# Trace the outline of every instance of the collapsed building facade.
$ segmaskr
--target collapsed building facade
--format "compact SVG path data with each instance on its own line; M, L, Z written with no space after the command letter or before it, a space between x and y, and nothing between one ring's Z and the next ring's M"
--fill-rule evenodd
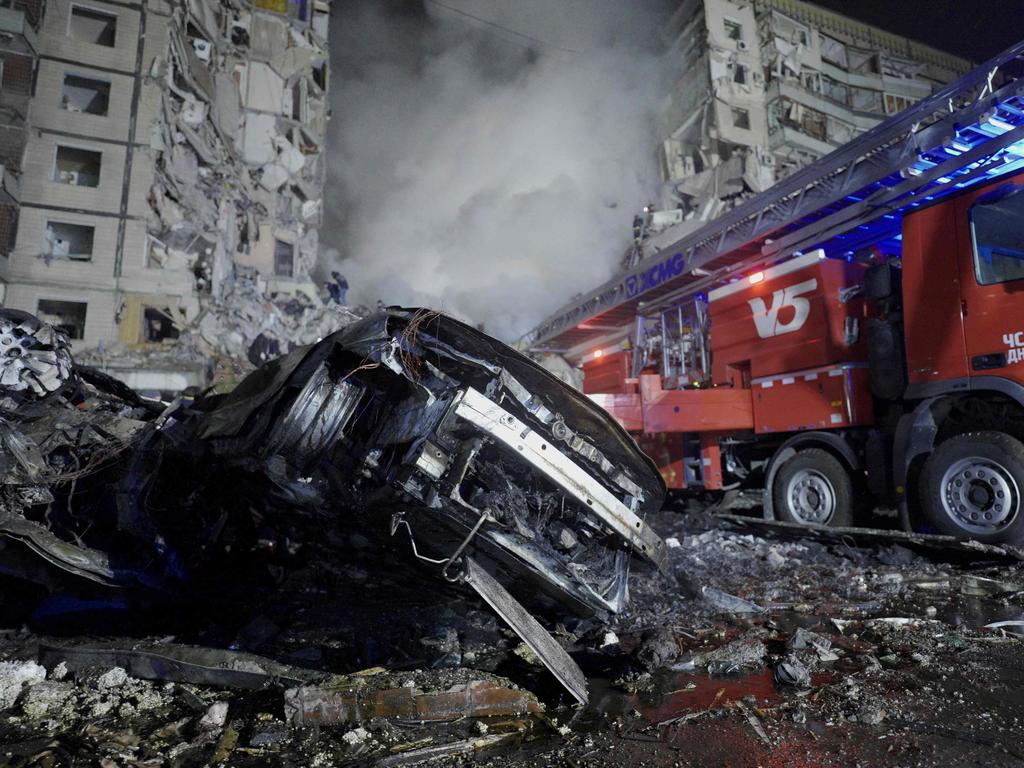
M68 0L24 0L0 9L0 30L20 29L3 37L3 115L18 114L20 132L5 125L3 195L0 205L2 304L41 316L66 333L76 349L149 344L178 337L182 329L200 322L205 309L238 295L257 306L269 296L307 294L303 304L317 301L308 276L316 260L325 168L322 152L327 120L329 3L324 0L147 0L141 3L90 2L87 6ZM228 334L223 325L207 321L212 336Z
M742 200L764 190L970 70L968 61L800 0L684 0L666 26L666 79L670 87L662 102L657 125L662 198L634 224L636 245L625 259L627 267L710 221Z

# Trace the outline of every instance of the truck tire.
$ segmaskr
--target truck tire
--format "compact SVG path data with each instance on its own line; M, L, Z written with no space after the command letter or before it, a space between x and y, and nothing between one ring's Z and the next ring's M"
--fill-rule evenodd
M775 513L779 519L804 525L817 525L833 527L845 527L853 524L855 500L852 478L843 463L825 449L807 448L798 452L777 470L773 483L772 496Z
M940 444L925 463L921 485L922 508L927 521L941 533L991 543L1024 543L1024 511L1021 494L1024 489L1024 443L1011 436L997 431L983 431L958 435Z

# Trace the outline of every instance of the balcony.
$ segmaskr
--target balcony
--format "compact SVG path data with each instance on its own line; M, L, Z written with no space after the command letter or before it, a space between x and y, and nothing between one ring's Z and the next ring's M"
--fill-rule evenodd
M44 5L44 0L0 0L0 33L6 33L24 38L33 51L38 50L36 33L39 28L42 17Z
M24 125L27 121L30 98L28 94L19 93L8 90L0 90L0 125Z
M21 197L20 178L13 170L10 166L4 164L2 158L0 158L0 204L15 204L19 202Z
M879 112L856 109L849 102L849 97L845 102L830 98L824 94L815 92L792 80L781 80L775 79L766 91L766 102L770 103L781 97L786 98L853 126L856 131L861 132L873 127L884 119L885 115L881 113L881 93L879 92Z

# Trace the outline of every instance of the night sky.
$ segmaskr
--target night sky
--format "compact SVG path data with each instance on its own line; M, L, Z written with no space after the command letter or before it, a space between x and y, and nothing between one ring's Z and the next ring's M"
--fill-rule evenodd
M1024 38L1024 0L811 0L817 4L846 15L979 63L988 59L1013 44Z

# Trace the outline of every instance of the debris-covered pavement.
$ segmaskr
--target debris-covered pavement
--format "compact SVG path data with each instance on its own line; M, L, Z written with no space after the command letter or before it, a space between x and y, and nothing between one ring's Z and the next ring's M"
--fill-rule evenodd
M646 460L606 416L532 364L472 329L431 313L391 309L269 363L227 395L205 394L167 404L145 400L95 369L73 363L61 335L26 314L4 314L5 359L0 550L4 595L0 605L0 735L4 765L411 765L420 763L519 765L1014 765L1022 760L1024 557L1020 550L889 532L821 531L662 505L663 488Z
M261 586L254 604L221 616L132 618L134 630L178 630L174 637L52 637L53 622L40 613L1 638L2 739L8 765L71 765L74 760L112 765L312 765L421 763L515 765L1016 765L1024 758L1019 741L1024 695L1024 641L1017 635L1024 610L1024 569L1011 553L972 560L962 551L846 539L808 540L784 530L757 530L742 521L669 511L653 522L670 544L667 574L633 569L631 609L609 623L580 618L552 627L591 681L590 704L581 708L542 671L517 638L476 600L440 583L419 582L411 592L401 566L374 580L365 570L381 553L365 541L349 562L322 561L274 586ZM83 625L110 625L117 607L81 606Z

